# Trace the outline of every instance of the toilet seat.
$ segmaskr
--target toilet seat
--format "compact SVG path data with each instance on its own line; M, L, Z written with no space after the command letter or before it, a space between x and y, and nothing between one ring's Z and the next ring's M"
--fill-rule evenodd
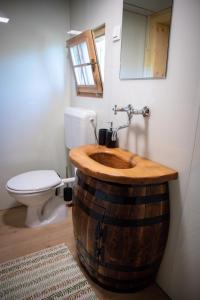
M62 180L54 170L38 170L34 171L30 171L25 173L23 173L12 178L7 182L7 190L12 192L14 193L18 193L25 194L42 192L59 186L62 185Z

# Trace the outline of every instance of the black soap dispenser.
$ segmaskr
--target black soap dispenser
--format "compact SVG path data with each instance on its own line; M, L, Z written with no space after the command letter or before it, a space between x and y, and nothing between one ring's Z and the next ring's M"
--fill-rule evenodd
M106 137L106 146L109 148L114 148L118 147L118 142L117 133L114 134L116 135L113 135L113 122L109 122L110 124L110 128L107 132ZM113 136L114 137L114 141L113 138Z

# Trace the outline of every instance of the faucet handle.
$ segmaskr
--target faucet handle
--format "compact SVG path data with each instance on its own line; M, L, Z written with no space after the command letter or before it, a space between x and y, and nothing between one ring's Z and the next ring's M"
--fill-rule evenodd
M127 112L128 114L132 114L131 113L133 109L132 105L130 104L126 105L128 106L123 107L119 107L116 105L113 106L115 107L111 110L113 110L115 115L118 113L116 112Z
M145 106L144 106L142 110L142 113L143 117L149 117L150 115L150 111L149 107Z

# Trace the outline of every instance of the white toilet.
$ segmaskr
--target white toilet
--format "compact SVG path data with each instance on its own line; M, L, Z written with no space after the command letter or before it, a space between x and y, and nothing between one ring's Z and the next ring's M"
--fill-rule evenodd
M61 179L54 170L34 170L16 176L8 180L6 187L9 194L18 202L27 206L26 225L28 227L36 227L53 223L63 220L67 214L67 208L65 203L61 197L56 197L55 194L56 189L61 187L64 185L65 179ZM91 120L95 120L96 116L95 112L80 108L70 108L65 111L65 144L66 148L70 149L77 146L90 143L94 143L95 141ZM71 128L68 131L67 128Z
M35 227L43 225L46 225L50 223L54 223L66 217L67 209L64 201L58 198L55 202L55 190L63 185L62 179L60 178L54 170L37 170L23 173L12 178L7 182L6 188L9 194L18 202L23 204L27 207L26 226L31 227Z

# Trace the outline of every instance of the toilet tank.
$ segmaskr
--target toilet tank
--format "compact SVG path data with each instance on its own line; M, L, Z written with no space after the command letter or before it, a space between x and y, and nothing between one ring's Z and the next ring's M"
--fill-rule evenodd
M91 121L92 118L94 120L94 124L96 124L96 114L94 111L82 108L74 107L70 107L65 110L64 117L65 142L65 146L70 149L86 144L93 144L95 143L95 139L94 130Z

